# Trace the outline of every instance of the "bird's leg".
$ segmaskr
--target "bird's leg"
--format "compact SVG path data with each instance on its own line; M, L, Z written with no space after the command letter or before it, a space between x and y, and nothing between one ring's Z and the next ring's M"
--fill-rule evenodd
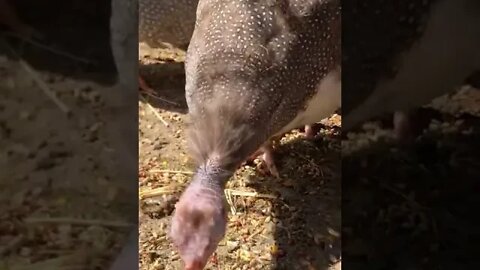
M263 149L261 146L259 149L255 151L252 155L249 156L246 161L249 162L253 162L259 155L263 154Z
M265 166L269 173L275 177L279 178L279 174L274 161L273 147L273 143L277 141L282 137L278 136L270 139L256 151L246 160L248 161L252 161L256 159L260 154L262 163L263 164L260 164Z
M147 93L145 94L155 95L155 91L146 83L142 76L139 76L139 90L142 92Z
M18 17L15 9L5 0L0 0L0 23L8 27L13 31L23 38L28 39L35 38L33 37L41 38L41 34L37 32L34 28L24 22Z
M398 111L394 112L393 120L394 130L394 135L397 140L402 143L407 143L411 142L414 138L414 135L412 129L411 123L409 117L410 117L410 113L409 112L401 111Z
M277 178L280 178L277 167L276 168L275 161L273 152L273 148L271 142L267 142L263 147L262 145L263 151L262 160L271 175Z
M315 125L311 124L313 125L305 125L305 135L306 139L310 140L314 139L314 138L316 134L316 133L313 127Z

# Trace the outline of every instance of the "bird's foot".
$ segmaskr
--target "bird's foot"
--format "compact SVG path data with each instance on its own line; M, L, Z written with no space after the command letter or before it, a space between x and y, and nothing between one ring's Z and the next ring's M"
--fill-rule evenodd
M139 88L140 92L142 92L148 95L152 95L155 96L155 90L149 86L143 78L144 77L139 76Z
M273 152L273 148L266 148L262 156L263 165L265 166L264 168L260 167L260 170L270 173L273 176L277 178L280 178L280 176L277 168L275 164L275 161Z
M313 140L315 138L316 132L314 130L313 125L305 125L305 138L309 140Z
M265 174L269 174L277 178L280 178L280 176L277 168L275 164L274 153L273 147L271 142L267 142L266 144L262 146L262 147L249 157L248 161L252 161L256 159L257 157L261 155L260 159L262 161L258 169L263 173Z

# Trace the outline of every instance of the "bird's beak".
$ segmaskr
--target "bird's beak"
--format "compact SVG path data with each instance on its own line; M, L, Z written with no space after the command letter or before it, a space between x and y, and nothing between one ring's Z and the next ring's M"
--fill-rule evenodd
M187 262L185 264L185 270L203 270L204 267L206 263L202 261L198 260L193 260L195 261Z

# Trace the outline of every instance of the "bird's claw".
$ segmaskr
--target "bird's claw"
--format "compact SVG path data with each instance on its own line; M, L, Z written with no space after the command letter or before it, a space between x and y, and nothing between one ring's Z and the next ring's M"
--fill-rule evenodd
M248 161L252 161L258 157L260 154L262 163L260 165L259 170L263 173L267 174L268 173L277 178L280 178L280 176L277 168L274 161L273 149L270 143L267 143L267 144L263 146L253 154L249 157Z
M266 151L262 156L262 160L268 171L271 175L277 178L280 178L280 176L277 168L274 161L273 152L271 151Z
M305 135L306 139L312 140L313 138L314 140L315 135L316 135L313 129L312 125L305 125Z
M155 95L155 90L149 86L141 76L139 76L139 87L140 91L149 95Z

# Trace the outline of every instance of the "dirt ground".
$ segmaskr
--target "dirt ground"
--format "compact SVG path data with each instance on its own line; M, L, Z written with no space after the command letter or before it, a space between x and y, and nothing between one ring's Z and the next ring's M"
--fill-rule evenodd
M340 146L339 129L340 117L337 115L326 121L317 140L307 142L300 131L292 132L283 138L276 151L276 160L282 178L277 180L270 176L262 175L256 164L244 165L227 185L227 198L231 206L227 234L206 269L328 269L339 267L340 243ZM166 236L167 230L174 204L180 193L190 180L194 168L185 149L186 105L184 95L183 52L169 49L153 49L140 46L141 71L149 84L157 90L158 97L148 97L140 105L140 192L141 196L140 231L140 269L181 269L181 263Z
M106 133L113 116L108 113L110 97L115 94L111 88L114 72L108 36L109 1L50 1L46 4L35 1L15 1L21 17L43 35L43 39L28 42L18 39L6 30L0 33L0 229L0 269L105 269L120 248L130 225L128 221L137 216L136 197L128 197L115 177L115 155ZM45 91L54 93L63 106L55 104Z

